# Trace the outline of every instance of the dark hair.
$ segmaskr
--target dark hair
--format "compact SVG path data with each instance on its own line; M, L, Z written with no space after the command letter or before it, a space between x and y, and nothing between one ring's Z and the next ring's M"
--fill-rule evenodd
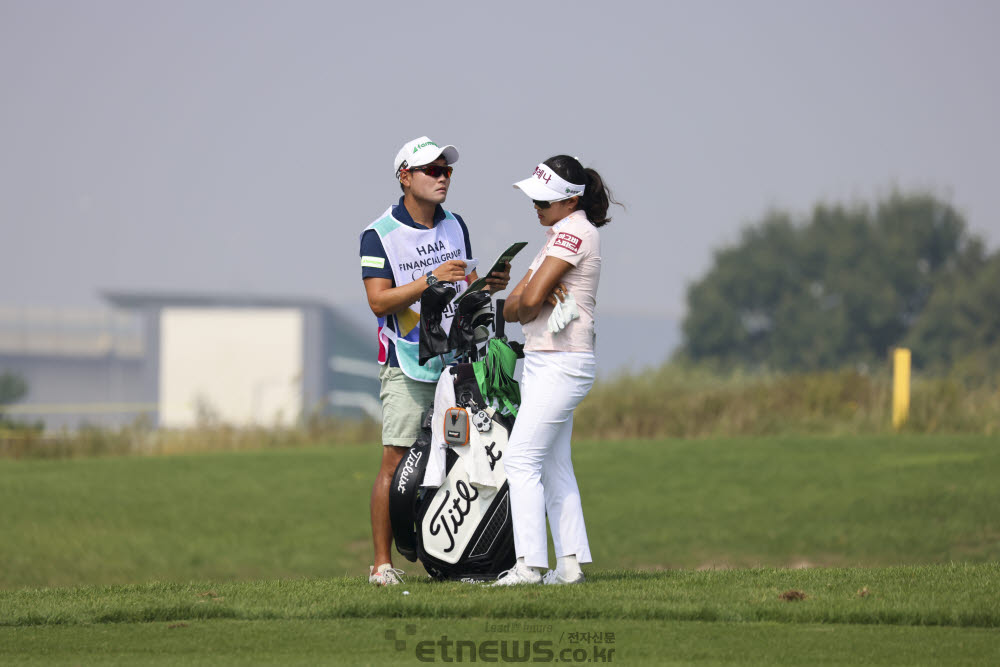
M584 194L580 198L576 209L584 211L589 221L596 227L600 227L610 222L611 218L606 215L611 203L624 207L621 203L615 200L610 189L596 170L589 168L584 168L576 158L568 155L558 155L545 160L544 164L552 168L555 173L571 183L585 186Z

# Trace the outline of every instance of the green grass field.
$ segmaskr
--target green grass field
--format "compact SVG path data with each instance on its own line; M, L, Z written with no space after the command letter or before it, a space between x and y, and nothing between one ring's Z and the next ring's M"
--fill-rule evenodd
M439 662L447 656L439 642L447 636L453 659L458 641L472 643L478 655L484 642L506 643L506 650L534 651L544 659L546 650L583 650L588 658L614 647L613 662L628 664L701 661L733 662L749 656L763 663L845 662L923 664L931 658L983 663L1000 648L1000 598L995 595L1000 569L996 563L980 565L798 570L778 569L656 572L613 571L594 574L585 586L537 589L492 589L477 585L432 583L425 579L410 580L401 588L374 589L355 578L227 583L169 584L15 591L0 594L0 660L51 660L114 659L120 663L227 662L313 662L382 663L417 662L419 645ZM804 593L802 601L784 601L780 596L791 589ZM388 630L406 645L385 639Z
M461 641L466 662L475 648L481 663L497 651L535 650L532 661L607 662L622 664L990 664L1000 660L1000 441L988 437L906 436L890 437L739 439L577 443L574 453L595 560L584 587L508 589L428 582L418 567L398 561L411 574L403 588L376 589L363 582L370 556L366 506L379 448L355 446L162 457L0 462L0 664L416 664L421 656L447 663ZM614 643L582 640L582 632L614 633ZM788 602L778 596L794 589L806 597Z

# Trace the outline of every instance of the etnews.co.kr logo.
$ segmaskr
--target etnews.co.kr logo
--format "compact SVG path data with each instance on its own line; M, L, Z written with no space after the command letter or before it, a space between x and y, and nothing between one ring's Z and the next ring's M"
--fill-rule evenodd
M413 646L414 657L421 662L547 662L580 663L612 663L616 648L596 645L563 647L551 640L495 639L480 641L451 639L446 635L441 635L436 639L416 640ZM409 645L407 637L416 638L416 625L406 625L403 637L399 636L394 628L385 630L384 637L387 641L392 641L395 651L406 651Z
M406 639L397 639L396 630L394 629L387 629L385 632L385 639L394 642L394 648L398 651L402 651L406 649ZM406 625L405 630L406 634L411 636L416 634L416 625Z

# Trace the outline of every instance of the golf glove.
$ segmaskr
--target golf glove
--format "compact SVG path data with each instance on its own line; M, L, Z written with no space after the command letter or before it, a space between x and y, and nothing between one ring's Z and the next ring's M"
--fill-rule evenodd
M564 329L571 321L579 318L579 312L573 294L567 293L564 299L560 301L556 296L557 303L549 317L548 322L548 331L552 333L557 333Z

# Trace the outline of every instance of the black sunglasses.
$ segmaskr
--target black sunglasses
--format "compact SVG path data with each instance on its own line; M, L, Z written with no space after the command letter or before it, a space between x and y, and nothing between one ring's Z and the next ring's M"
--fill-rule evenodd
M450 178L453 172L453 166L429 165L428 166L408 168L408 171L420 171L432 178L436 179L441 177L442 175L446 178Z
M552 202L548 201L532 200L535 206L536 206L540 209L546 209L550 207L551 203Z

